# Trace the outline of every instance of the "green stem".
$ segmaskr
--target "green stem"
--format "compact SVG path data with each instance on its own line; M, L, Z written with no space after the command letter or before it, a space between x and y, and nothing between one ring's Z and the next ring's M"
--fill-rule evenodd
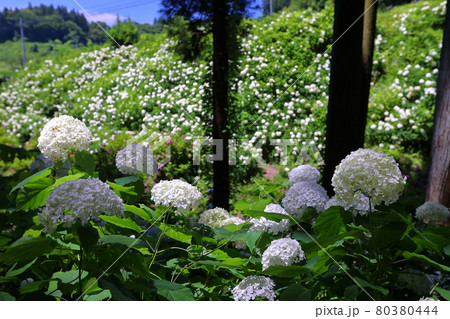
M82 280L81 282L82 274L82 267L83 253L83 249L80 241L80 253L79 270L79 277L78 275L79 283L79 294L81 299L82 293Z
M158 253L158 251L161 240L165 233L165 229L161 231L161 233L158 238L155 247L153 256L148 268L150 270L152 265L154 262ZM168 215L167 213L166 216L164 218L164 227L167 227L167 223L166 222Z

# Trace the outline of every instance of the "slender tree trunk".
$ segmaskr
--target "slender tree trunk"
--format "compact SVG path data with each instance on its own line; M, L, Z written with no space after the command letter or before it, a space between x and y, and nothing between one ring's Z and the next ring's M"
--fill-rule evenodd
M331 195L333 191L331 181L335 168L346 155L364 145L364 140L368 103L368 92L370 84L370 66L372 58L368 54L366 58L366 66L363 62L363 34L364 18L358 19L364 11L365 5L365 0L335 0L334 31L334 44L332 49L331 72L328 109L326 123L325 167L323 177L323 186ZM373 39L373 30L366 35L368 49L372 47L367 39Z
M214 0L213 11L213 96L213 139L217 139L222 140L223 146L222 150L216 148L216 154L223 153L222 160L218 159L214 160L213 165L213 186L214 190L213 197L213 202L215 207L220 207L229 210L229 200L230 188L228 156L228 122L227 118L228 104L228 71L229 67L228 54L229 20L229 9L226 0Z
M446 207L450 207L450 0L447 0L447 11L445 21L443 41L440 64L434 120L431 154L431 165L429 175L427 192L425 200L438 202Z

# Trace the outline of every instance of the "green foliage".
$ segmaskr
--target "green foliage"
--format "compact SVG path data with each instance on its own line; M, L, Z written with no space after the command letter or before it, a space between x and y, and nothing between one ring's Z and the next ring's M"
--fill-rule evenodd
M111 38L108 38L109 45L118 47L122 46L126 46L134 44L138 41L139 35L139 30L135 23L131 22L132 21L121 22L118 20L116 25L112 27L109 31Z

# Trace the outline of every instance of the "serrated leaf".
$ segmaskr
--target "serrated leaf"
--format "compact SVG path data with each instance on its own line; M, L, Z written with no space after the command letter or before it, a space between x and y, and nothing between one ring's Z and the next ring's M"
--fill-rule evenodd
M35 182L40 179L43 178L44 178L51 174L51 167L46 168L28 177L15 186L11 189L10 193L11 195L14 191L27 184L30 182Z
M137 240L134 238L122 235L103 235L105 236L101 236L98 240L98 244L100 245L115 244L119 244L127 246L127 247L139 245L144 245L144 242L141 240Z
M241 200L238 201L234 204L234 208L239 211L241 211L241 212L249 209L250 208L250 204L248 202Z
M436 287L436 289L445 300L450 301L450 290L446 290L439 287Z
M15 301L16 299L16 298L9 294L10 293L0 291L0 301Z
M78 167L83 171L88 173L89 175L93 175L96 165L94 157L87 151L85 150L83 151L77 152L75 155L75 162Z
M107 222L122 228L125 228L133 230L139 233L140 232L142 231L141 227L133 221L134 220L124 218L120 218L116 216L111 216L101 215L98 217Z
M86 301L99 301L111 298L112 296L110 291L106 289L98 293L89 295L86 295L82 298Z
M152 216L147 213L147 211L141 208L139 208L133 205L129 205L125 204L123 206L125 207L125 211L128 211L133 213L137 215L144 220L149 222L152 221Z
M159 227L164 233L167 236L173 239L184 243L191 244L192 238L192 236L185 233L180 230L184 230L180 227L171 226L161 223Z
M27 264L17 269L14 268L18 265L17 264L16 262L10 270L9 269L5 276L8 277L14 277L20 274L21 274L34 264L37 259L37 258Z
M12 244L5 252L0 255L0 261L7 262L14 262L29 261L52 251L55 246L55 242L49 238L37 237L39 238L34 238L23 240L18 243L19 240Z
M71 284L78 283L79 271L77 270L69 270L71 271L61 272L56 272L52 275L52 279L59 279L62 283L66 284L70 283ZM88 272L82 270L81 279L84 279L88 274Z
M345 226L342 220L341 213L342 208L334 206L328 209L317 217L314 227L319 239L324 238L331 237L340 234L341 232L345 232Z
M380 292L384 295L388 295L389 293L390 292L386 289L382 287L374 285L362 279L357 277L353 277L354 280L362 287L367 288L371 288Z
M412 253L406 251L402 254L404 258L419 261L430 266L434 266L434 267L447 272L450 272L450 267L445 265L443 265L435 261L434 261L427 257L423 255L415 253Z
M154 280L154 284L157 289L157 293L165 298L170 301L193 301L195 300L191 290L183 285L170 282L163 280Z
M269 213L262 211L248 210L243 212L244 215L249 216L256 219L262 217L274 221L279 222L285 219L293 220L292 219L289 215L288 215L273 213Z
M281 301L307 301L311 300L311 295L310 291L306 288L299 284L293 284L289 286L281 293L280 298Z

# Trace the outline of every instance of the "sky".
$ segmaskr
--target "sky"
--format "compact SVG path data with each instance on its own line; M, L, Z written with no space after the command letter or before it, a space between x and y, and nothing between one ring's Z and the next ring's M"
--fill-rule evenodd
M80 0L0 0L0 11L4 8L26 8L30 2L32 6L38 6L42 4L48 5L53 4L54 7L60 6L64 6L70 10L74 9L83 13L90 23L92 21L91 17L98 21L102 21L111 26L115 23L117 15L123 20L129 17L133 21L140 23L153 23L154 19L159 17L158 11L161 9L160 4L161 0ZM260 16L262 12L255 12L254 17ZM256 4L261 4L262 0L256 0ZM84 9L89 13L84 13Z

